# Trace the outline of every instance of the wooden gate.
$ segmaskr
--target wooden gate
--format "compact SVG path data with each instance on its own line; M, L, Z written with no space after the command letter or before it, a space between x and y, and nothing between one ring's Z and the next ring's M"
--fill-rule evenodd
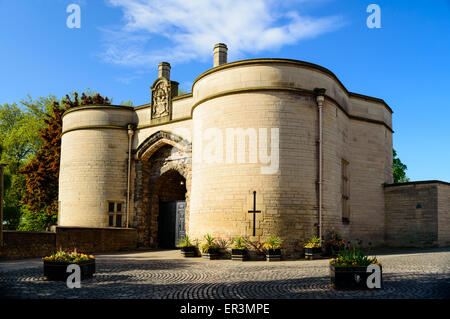
M160 202L159 204L158 229L158 242L160 248L174 248L178 246L177 244L179 239L185 236L185 215L186 201Z

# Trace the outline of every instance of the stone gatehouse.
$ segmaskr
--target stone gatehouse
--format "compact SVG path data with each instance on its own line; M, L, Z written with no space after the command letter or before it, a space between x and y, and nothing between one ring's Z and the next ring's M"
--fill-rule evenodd
M137 229L139 245L145 247L174 247L177 239L187 233L193 238L201 238L206 234L228 239L241 235L261 242L273 235L282 237L287 254L298 252L306 238L336 230L346 238L357 238L374 245L409 241L389 235L395 229L403 229L404 218L396 218L402 214L417 227L406 227L401 236L415 238L408 242L412 245L430 244L435 245L449 245L450 185L439 181L439 192L434 193L436 205L427 208L437 225L425 228L436 236L414 237L412 233L420 229L425 215L416 212L419 203L414 198L408 203L398 201L391 195L399 186L393 185L392 150L392 109L381 99L350 92L330 70L304 61L271 58L245 60L227 63L227 46L219 43L214 49L214 67L199 75L192 84L192 93L178 95L178 83L170 79L170 64L163 62L159 65L159 76L152 85L150 103L135 107L119 106L82 106L68 110L63 117L62 149L59 183L59 226L104 227L125 227ZM257 215L251 214L255 190Z

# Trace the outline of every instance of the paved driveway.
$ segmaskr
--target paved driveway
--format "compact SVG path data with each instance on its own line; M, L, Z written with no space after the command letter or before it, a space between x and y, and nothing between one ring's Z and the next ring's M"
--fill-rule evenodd
M217 260L211 261L200 258L181 258L178 251L152 251L96 255L97 271L93 279L82 281L81 289L69 289L64 282L47 281L43 275L42 262L38 259L0 262L0 298L140 298L163 299L192 298L231 298L235 299L256 298L415 298L450 298L450 249L440 249L377 254L378 259L383 263L383 282L384 288L378 291L338 291L330 286L328 260L267 262L261 261L242 262L227 260Z

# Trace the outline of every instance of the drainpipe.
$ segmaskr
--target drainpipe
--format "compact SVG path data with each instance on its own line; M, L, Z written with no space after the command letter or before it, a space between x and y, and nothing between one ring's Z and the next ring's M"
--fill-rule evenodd
M128 161L127 182L127 196L126 207L127 219L126 227L129 228L129 224L130 206L130 194L131 166L131 154L132 138L134 134L134 127L132 124L128 124Z
M319 187L318 194L319 192L318 199L318 230L319 238L322 239L322 205L323 197L322 193L323 193L322 187L323 183L323 143L323 104L325 97L325 88L315 88L314 91L318 108L319 126L319 133L318 148L319 152L318 167L318 189Z

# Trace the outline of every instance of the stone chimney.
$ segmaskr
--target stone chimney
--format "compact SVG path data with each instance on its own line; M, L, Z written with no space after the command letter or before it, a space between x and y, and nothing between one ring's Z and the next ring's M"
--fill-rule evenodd
M227 52L228 50L226 45L222 43L219 43L215 45L213 50L214 54L214 67L227 63Z
M163 77L167 79L168 80L170 80L170 71L171 67L169 63L165 62L161 62L158 67L158 77Z

